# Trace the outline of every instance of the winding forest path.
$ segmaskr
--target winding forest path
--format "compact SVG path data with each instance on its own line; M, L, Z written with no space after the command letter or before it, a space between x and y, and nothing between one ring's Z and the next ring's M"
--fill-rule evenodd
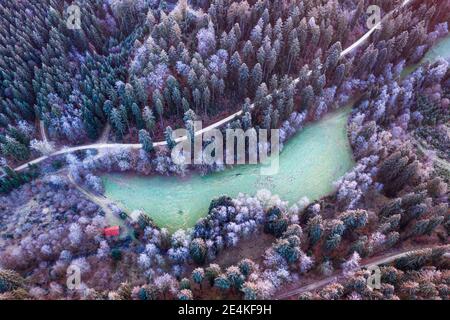
M49 141L46 131L44 121L40 120L39 123L39 129L42 140L46 143L49 143Z
M308 292L322 288L337 281L345 279L345 277L341 271L333 273L333 275L325 278L290 290L279 294L274 296L276 300L280 300L287 299L293 296L297 296L303 293ZM370 267L378 266L390 263L398 259L406 256L412 254L416 253L423 250L439 248L440 247L446 247L442 245L434 245L432 246L424 246L411 249L400 250L381 256L368 259L360 266L360 269L366 269Z
M65 147L49 155L43 156L28 162L16 168L15 171L21 171L25 169L30 165L38 164L50 158L79 151L95 149L99 151L109 149L119 149L123 148L130 149L141 149L143 144L110 144L102 141L102 143L98 143L74 147ZM373 27L359 39L349 47L341 52L340 58L342 58L349 54L366 42L372 34L382 25L382 23L400 9L412 2L414 0L405 0L399 7L386 14L386 16ZM207 127L195 132L195 136L200 136L209 131L220 127L225 124L226 124L243 115L243 109ZM154 142L154 148L168 146L166 141ZM186 140L188 136L184 136L175 140L176 143L182 142ZM299 78L293 80L294 85L299 82ZM41 122L41 133L43 129L43 125ZM251 108L255 107L253 103L250 107Z

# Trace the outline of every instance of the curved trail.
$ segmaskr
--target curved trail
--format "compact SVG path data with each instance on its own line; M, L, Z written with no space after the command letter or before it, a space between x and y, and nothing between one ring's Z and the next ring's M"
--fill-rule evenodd
M323 279L288 291L275 296L275 300L280 300L287 299L293 296L303 293L319 289L324 287L330 284L344 279L346 277L341 273L335 273L334 275L327 277ZM433 249L441 247L445 248L446 246L440 245L434 245L432 246L428 246L420 247L413 249L408 249L403 251L399 251L382 256L373 258L364 264L360 266L361 269L366 268L377 266L384 264L390 263L400 258L407 256L407 255L416 253L420 251L429 249ZM447 245L447 251L449 247Z
M106 143L98 143L75 147L64 148L49 155L43 156L28 162L14 169L16 171L21 171L25 169L30 165L34 165L42 162L50 158L61 155L72 153L78 151L89 150L94 149L98 150L117 149L123 148L132 149L141 149L143 144L112 144L104 142ZM399 7L390 12L379 22L359 39L349 47L341 52L340 58L344 57L362 45L370 36L377 29L381 26L383 22L391 16L395 12L410 3L413 0L405 0ZM194 136L200 136L206 132L220 127L243 115L243 109L207 127L195 132ZM161 141L154 143L154 147L160 147L167 146L167 141ZM188 136L184 136L175 140L176 144L186 140ZM299 77L292 81L294 85L298 83ZM251 108L255 107L253 103L250 107ZM43 126L41 125L41 131Z

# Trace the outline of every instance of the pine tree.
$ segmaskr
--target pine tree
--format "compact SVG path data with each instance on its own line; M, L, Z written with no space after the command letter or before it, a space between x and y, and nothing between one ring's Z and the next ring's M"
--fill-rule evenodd
M194 300L193 299L193 294L191 290L187 289L184 289L180 291L177 296L179 300L184 301Z
M189 279L185 278L184 278L180 280L179 285L180 290L191 289L191 284Z
M153 142L149 133L145 129L141 129L139 132L139 141L142 145L143 146L143 150L147 152L147 153L151 153L153 150Z
M222 274L218 276L217 276L215 280L214 281L214 286L224 292L229 289L230 289L231 285L231 284L226 275Z
M297 37L295 36L292 41L289 48L288 65L287 74L290 74L291 67L294 60L298 55L300 52L300 43Z
M131 108L133 116L134 116L135 122L138 129L143 129L145 126L144 120L143 120L141 111L139 107L136 103L133 103Z
M195 268L192 273L192 277L193 281L199 285L201 289L201 285L203 281L205 278L205 272L203 268Z
M321 216L316 216L314 217L308 221L307 225L308 229L308 234L311 245L314 246L321 238L323 234L324 229L322 224L322 220Z
M317 96L322 96L323 90L324 86L325 88L326 80L326 76L324 75L320 75L318 78L314 79L313 84L314 94Z
M214 280L218 277L221 272L221 269L219 265L215 264L210 264L205 270L205 274L206 278L210 283L211 287L214 283Z
M244 276L241 272L239 268L235 266L228 267L225 274L231 286L232 287L238 290L240 290L245 280Z
M256 271L257 266L256 265L251 259L246 259L248 258L241 260L238 265L239 268L242 274L246 277L250 276L254 271Z
M309 85L302 90L301 95L301 99L302 103L301 106L302 110L309 110L313 102L314 96L314 90L312 86L310 85Z
M333 234L329 236L325 243L325 248L326 250L331 251L337 248L341 242L342 238L339 234Z
M116 293L119 300L132 300L132 289L131 285L127 282L123 283L122 283Z
M252 60L254 55L254 49L253 45L251 41L247 41L244 46L243 51L243 61L244 61L248 62Z
M9 136L5 137L5 142L1 144L1 150L5 156L9 156L18 161L23 161L28 159L30 155L30 151L28 147L15 139Z
M143 84L142 85L142 81L138 79L134 79L132 82L133 89L134 91L134 95L136 99L137 102L142 106L142 105L146 105L148 102L148 96Z
M246 97L247 95L248 86L249 74L249 70L246 64L245 63L241 65L238 72L239 72L238 85L239 91L242 97Z
M340 42L336 42L328 51L328 52L325 64L324 63L325 73L326 71L328 75L329 74L336 68L339 61L342 50L342 47Z
M244 299L247 300L257 300L258 298L258 287L255 283L249 282L245 282L243 286L241 291L244 293Z
M115 130L117 138L120 140L123 138L125 131L125 126L123 121L121 112L116 108L113 108L111 112L110 120L112 125Z
M145 124L145 129L146 127L147 131L153 132L153 131L155 127L155 118L152 110L147 106L145 106L143 111L142 118Z
M336 67L336 69L334 73L334 80L333 78L334 83L336 86L340 86L344 80L345 74L346 69L345 64L340 64L340 65Z
M156 113L159 117L161 122L161 126L164 126L164 119L163 121L164 109L163 98L160 91L158 89L154 91L153 96L153 100L154 106Z
M202 96L200 91L197 87L193 92L193 97L195 108L196 113L198 113L198 110L201 109L202 100Z
M191 242L189 250L191 258L195 261L194 262L200 265L205 263L206 258L207 248L205 243L203 239L197 238Z

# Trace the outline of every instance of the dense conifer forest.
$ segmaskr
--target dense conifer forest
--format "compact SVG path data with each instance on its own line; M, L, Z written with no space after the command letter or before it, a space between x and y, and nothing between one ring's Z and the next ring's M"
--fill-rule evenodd
M450 158L450 50L433 60L423 59L449 38L450 2L441 0L411 1L370 0L189 0L169 1L147 0L9 0L0 2L0 164L3 173L0 178L0 300L47 300L60 299L103 300L218 299L335 299L368 300L429 299L448 300L450 287L449 252L450 213L449 208ZM171 232L151 219L149 213L139 210L129 212L105 197L104 173L118 173L143 176L176 176L205 175L229 169L226 164L179 165L170 156L176 143L172 132L182 127L194 138L194 121L202 120L204 128L236 114L218 129L279 130L282 148L306 127L339 110L351 107L346 131L355 163L352 169L336 182L334 193L315 201L305 198L289 204L281 195L264 190L231 198L224 189L222 198L211 199L211 207L193 228ZM380 266L381 286L376 289L368 287L368 264ZM368 26L368 6L378 6L382 20L372 31ZM80 28L70 28L71 8L79 9ZM68 278L73 270L81 271L81 282L71 289ZM309 291L302 288L326 279L335 279ZM108 236L108 228L120 225L120 235Z

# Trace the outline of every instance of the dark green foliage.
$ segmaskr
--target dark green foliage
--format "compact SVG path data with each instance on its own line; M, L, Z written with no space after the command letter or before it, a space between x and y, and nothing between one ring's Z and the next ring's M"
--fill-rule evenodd
M283 238L288 238L292 236L295 236L299 238L299 239L302 237L303 233L302 228L297 224L291 224L284 233L283 236Z
M447 185L441 178L437 177L427 182L427 190L429 195L435 198L437 198L441 197L445 195L448 189Z
M417 99L417 109L421 114L424 118L422 122L424 125L433 126L433 127L440 123L448 123L450 120L450 115L449 111L441 107L437 104L433 103L425 96L419 95Z
M144 129L143 129L139 131L139 141L142 145L143 146L143 150L147 152L147 153L151 153L154 149L153 144L153 142L149 133Z
M219 207L223 206L228 207L233 207L234 205L234 204L231 197L225 196L220 197L220 198L212 200L211 204L210 205L208 213L209 212L210 214L212 210Z
M2 293L14 290L25 286L25 281L19 274L14 271L10 270L0 270L0 293Z
M340 235L338 234L332 234L334 235L330 235L328 239L326 240L325 244L325 248L326 250L331 251L337 248L341 242L342 239Z
M401 198L397 198L397 199L391 201L382 208L380 212L380 215L384 217L389 217L394 215L399 214L402 212L402 203Z
M243 259L245 260L240 261L238 265L239 268L242 274L246 277L247 277L253 273L255 270L256 272L256 265L252 260L248 259Z
M286 261L287 262L291 264L297 262L300 256L301 252L298 246L299 242L297 243L290 241L286 239L279 239L274 245L274 247L275 251L283 257ZM294 237L296 236L291 236Z
M432 149L436 150L438 156L450 162L450 152L449 154L450 146L450 137L448 133L450 121L447 121L446 125L427 126L423 126L416 129L414 133L419 143L423 145L428 149L432 148Z
M303 110L308 110L311 106L313 102L314 96L314 91L312 86L308 86L304 88L301 93L302 107Z
M414 185L417 183L417 179L420 177L419 164L413 152L408 149L403 149L392 154L383 161L379 167L378 174L378 180L384 184L384 190L387 195L395 195L404 188L408 184Z
M157 300L158 296L158 290L155 286L147 285L139 289L138 296L139 300Z
M178 294L178 299L182 301L186 301L193 300L193 294L191 290L189 289L182 289Z
M189 279L185 278L184 278L180 280L179 286L180 290L191 289L191 284Z
M246 282L241 290L244 294L244 299L247 300L257 300L258 298L258 286L254 283L250 282Z
M205 270L205 276L208 281L209 281L211 286L213 285L216 278L221 272L221 269L219 265L215 264L210 264Z
M309 220L307 225L308 227L308 234L310 242L310 243L313 247L321 238L323 234L324 230L324 228L322 224L322 220L321 216L318 215Z
M205 272L203 268L195 268L192 273L192 277L193 281L201 286L202 283L205 277Z
M387 236L387 238L385 244L386 248L390 248L397 244L400 238L400 234L399 233L394 231L395 232L390 232Z
M138 219L138 223L140 227L140 228L144 230L147 226L148 227L156 228L156 225L152 219L147 214L143 213L139 215Z
M380 212L380 216L385 217L384 221L390 224L393 223L392 228L397 228L398 223L398 219L391 220L390 218L396 216L400 216L400 227L405 227L410 221L418 219L426 215L430 211L430 207L428 205L426 201L426 192L419 192L417 193L410 193L405 195L401 198L394 199L389 202L382 208Z
M385 267L381 267L381 281L387 283L395 285L396 283L400 281L403 276L403 272L391 266L383 266Z
M23 143L11 136L7 135L6 137L0 135L0 149L2 153L7 157L9 157L17 161L23 161L28 159L30 155L30 152L28 148L28 143L26 144Z
M282 212L279 208L275 207L270 209L269 209L266 214L266 218L264 226L264 232L271 234L277 237L281 237L286 230L287 230L288 226L289 223L285 213Z
M226 275L222 274L218 276L217 276L214 281L214 286L223 291L230 289L231 285L231 284Z
M173 131L171 127L167 127L164 134L167 143L167 147L168 145L169 149L173 149L176 145L175 139L174 139L173 135Z
M416 252L407 255L396 260L394 264L396 268L404 271L407 270L417 270L421 268L426 265L431 264L436 260L440 258L445 251L445 247L440 247L435 249L426 249Z
M361 236L359 239L352 243L349 250L349 254L353 254L351 253L356 252L362 257L363 257L367 256L369 252L367 244L368 244L368 237L366 236Z

